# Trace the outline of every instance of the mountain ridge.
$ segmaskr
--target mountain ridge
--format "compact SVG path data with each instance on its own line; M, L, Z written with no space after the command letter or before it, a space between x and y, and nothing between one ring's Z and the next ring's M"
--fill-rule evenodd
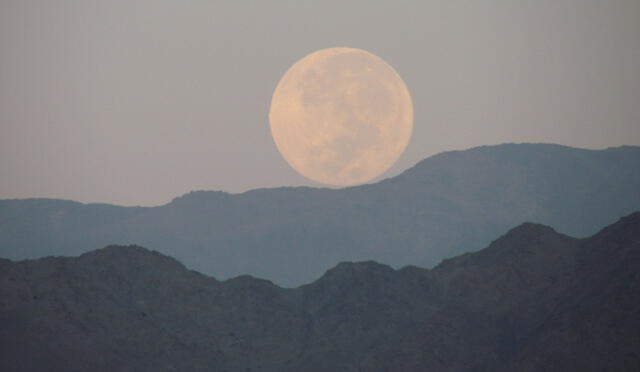
M640 147L622 147L605 150L587 150L547 144L505 144L444 153L425 159L400 175L372 184L340 189L288 188L258 189L239 194L203 191L186 194L158 207L121 207L99 204L81 204L51 200L0 200L0 257L16 259L52 255L77 255L88 249L114 244L136 244L152 248L177 258L191 268L223 279L244 273L269 279L281 285L292 287L309 282L340 261L376 260L397 268L409 264L430 268L444 258L479 249L511 226L526 221L547 224L571 236L585 236L640 207L640 173Z
M483 250L449 259L430 270L409 266L397 269L371 261L340 263L311 283L290 290L246 275L222 281L194 272L172 258L138 246L110 246L71 258L52 257L33 260L0 262L0 344L0 366L2 370L23 371L50 369L73 371L90 370L154 371L158 370L285 371L397 371L436 370L465 371L602 370L633 371L640 367L640 341L634 333L640 323L636 315L640 305L640 212L633 213L588 238L575 239L536 224L522 224L508 231Z
M500 144L490 145L482 145L466 149L451 150L443 151L427 157L417 162L397 175L381 179L372 183L351 186L340 188L336 188L309 186L286 186L260 187L239 192L232 192L221 190L210 190L206 189L192 190L176 197L163 204L153 205L121 205L116 203L100 202L83 202L70 199L50 197L4 198L0 201L51 201L69 203L88 206L103 206L127 208L154 208L166 206L176 201L194 196L201 195L240 196L247 194L265 192L277 190L281 191L294 190L310 190L315 191L319 190L334 191L366 187L389 181L423 166L430 162L449 155L453 155L470 151L488 149L500 147L541 146L556 149L566 149L589 152L616 151L640 151L640 146L636 145L629 145L611 146L604 148L597 149L574 147L566 145L544 142L505 142Z

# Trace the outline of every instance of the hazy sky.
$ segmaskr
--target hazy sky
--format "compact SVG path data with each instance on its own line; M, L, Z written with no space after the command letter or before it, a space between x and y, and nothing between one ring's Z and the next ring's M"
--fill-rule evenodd
M640 1L591 0L395 1L134 1L52 1L0 0L0 198L50 197L128 205L159 205L189 191L202 189L240 192L251 188L314 184L293 171L280 155L270 136L268 114L271 95L282 74L298 59L318 49L337 46L359 47L384 58L403 78L412 94L415 114L414 135L405 154L384 177L395 175L426 157L442 151L507 142L548 142L590 148L640 144Z

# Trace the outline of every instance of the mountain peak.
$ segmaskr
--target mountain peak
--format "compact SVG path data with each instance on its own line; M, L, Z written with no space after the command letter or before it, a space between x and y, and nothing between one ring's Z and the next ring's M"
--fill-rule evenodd
M484 252L489 253L494 252L502 254L508 251L524 251L532 253L541 250L547 250L559 243L564 245L566 241L576 240L575 238L567 236L558 232L549 226L541 224L529 222L525 222L513 228L496 240L492 242Z
M79 257L95 257L106 258L122 256L126 256L133 257L131 256L152 255L160 255L159 253L138 245L133 244L131 245L110 245L84 253Z
M325 275L338 275L342 276L347 275L361 275L367 273L371 273L386 274L394 272L395 270L388 266L374 261L368 260L370 261L358 261L360 262L344 261L339 263L333 268L328 270Z
M145 266L150 267L154 266L165 267L172 267L175 269L186 270L185 266L180 262L173 258L137 245L110 245L105 247L82 254L79 259L90 264L105 265L113 265L126 268L133 266Z
M198 190L196 191L192 191L183 195L177 197L167 204L170 205L188 205L201 202L207 202L213 200L218 200L225 199L231 195L223 191L216 191Z
M504 237L530 237L539 236L554 235L558 235L559 233L555 231L552 227L542 224L535 223L531 222L525 222L508 231Z
M480 251L467 253L453 258L443 260L435 269L435 271L445 271L457 268L468 268L469 265L491 267L502 267L518 261L520 268L538 264L539 260L552 258L558 262L549 260L548 265L564 264L571 257L575 243L579 240L559 233L549 226L527 222L519 225L494 241L486 248Z
M364 261L362 262L342 262L330 269L326 271L324 275L307 286L318 287L316 286L325 287L338 288L344 286L347 282L351 285L363 285L367 286L376 285L382 281L386 282L397 272L389 266L373 261Z
M251 275L241 275L236 277L228 279L223 282L227 285L234 287L243 288L273 288L277 287L274 283L268 280L260 278L257 278Z

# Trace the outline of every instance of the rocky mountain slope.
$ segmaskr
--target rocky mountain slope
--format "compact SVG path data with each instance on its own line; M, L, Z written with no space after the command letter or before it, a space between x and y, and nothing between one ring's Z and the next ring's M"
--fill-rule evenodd
M446 260L431 270L408 266L398 270L373 262L341 263L310 284L293 289L280 288L270 282L245 275L222 282L190 270L174 259L137 246L111 246L71 258L46 258L16 262L0 259L0 371L331 371L638 371L640 366L640 212L636 212L586 239L571 238L540 224L524 223L481 250Z
M396 268L409 264L430 268L444 258L480 249L509 228L525 221L547 224L566 234L583 238L640 207L640 147L622 147L596 151L541 144L509 144L442 153L425 160L398 176L375 184L336 190L305 188L260 189L236 195L219 192L194 192L178 198L164 206L147 208L78 203L69 201L41 199L0 200L0 257L12 259L36 258L52 255L76 255L111 244L141 245L177 258L188 267L219 278L248 274L269 279L283 286L295 286L312 281L340 261L376 260Z

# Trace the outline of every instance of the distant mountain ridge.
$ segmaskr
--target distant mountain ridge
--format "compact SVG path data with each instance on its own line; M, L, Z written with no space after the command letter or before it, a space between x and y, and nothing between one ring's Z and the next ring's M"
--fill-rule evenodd
M635 212L587 239L571 238L543 225L528 223L517 226L482 250L448 259L431 270L408 266L398 270L372 261L340 263L311 284L287 290L263 280L244 275L221 282L186 268L174 259L137 246L111 246L70 258L47 258L17 262L0 259L0 371L248 371L277 372L392 371L396 372L435 371L636 371L640 369L640 316L640 212Z
M447 257L479 249L511 226L527 221L547 224L573 236L587 236L620 217L640 208L640 147L626 146L601 150L587 150L547 144L504 144L443 153L427 158L398 176L373 184L336 190L301 187L252 190L241 194L201 191L187 194L159 207L123 207L46 199L0 200L0 257L16 259L61 255L78 255L89 249L114 244L139 244L178 258L190 268L222 278L245 274L266 278L288 287L309 282L340 261L374 260L398 267L409 264L430 267Z

